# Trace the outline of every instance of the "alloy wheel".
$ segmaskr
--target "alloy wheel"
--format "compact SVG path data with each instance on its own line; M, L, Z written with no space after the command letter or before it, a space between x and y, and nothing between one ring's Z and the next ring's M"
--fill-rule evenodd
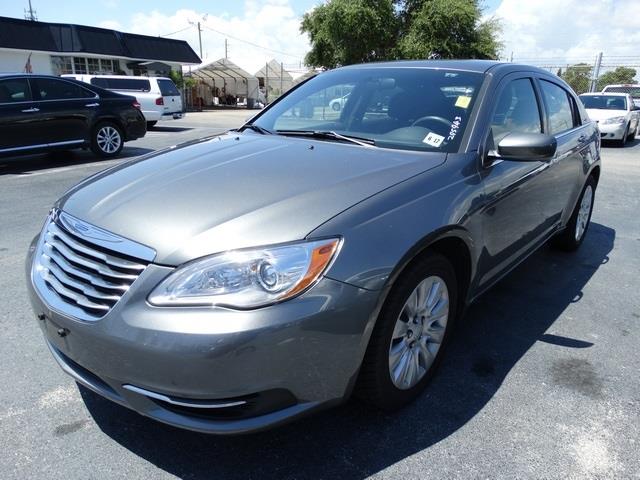
M97 134L96 139L97 144L100 149L107 154L111 154L115 152L120 148L122 141L121 136L119 132L115 127L107 125L100 128Z
M444 339L449 313L449 294L445 281L438 276L430 276L420 282L407 299L396 321L389 350L389 370L392 382L398 389L405 390L412 388L422 379L432 365Z
M582 197L580 205L576 222L575 234L575 238L578 242L582 237L587 228L589 222L592 205L593 197L593 190L591 185L587 185Z

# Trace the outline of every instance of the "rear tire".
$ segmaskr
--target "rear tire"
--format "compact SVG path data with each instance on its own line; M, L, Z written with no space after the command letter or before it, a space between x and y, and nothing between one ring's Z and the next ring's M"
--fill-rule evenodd
M384 410L394 410L412 401L423 391L434 375L450 338L457 312L458 293L455 271L450 262L440 254L429 252L419 258L403 272L389 294L376 322L359 374L355 395L368 403Z
M109 158L117 156L122 150L124 143L122 132L119 126L112 122L105 121L97 124L93 129L91 141L91 149L95 155L105 158Z
M555 237L553 238L551 243L553 247L565 251L574 251L578 249L586 236L591 218L595 196L596 182L594 177L590 176L587 181L580 197L569 220L565 229Z
M147 121L147 129L150 129L154 127L157 123L157 121Z

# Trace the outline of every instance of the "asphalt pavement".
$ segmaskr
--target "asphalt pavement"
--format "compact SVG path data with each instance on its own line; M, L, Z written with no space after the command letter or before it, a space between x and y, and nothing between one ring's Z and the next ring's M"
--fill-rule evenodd
M624 148L603 147L603 169L590 230L580 250L572 255L542 248L475 303L459 326L443 366L422 398L396 414L379 413L355 401L275 430L242 437L215 437L178 430L143 417L79 387L58 368L48 351L26 297L24 260L28 244L39 229L53 201L74 184L93 173L139 154L238 126L250 111L218 112L190 114L183 120L161 124L144 138L126 145L122 158L101 162L87 152L0 159L0 399L0 479L146 479L185 478L189 479L382 478L424 479L485 478L640 479L640 279L640 140Z

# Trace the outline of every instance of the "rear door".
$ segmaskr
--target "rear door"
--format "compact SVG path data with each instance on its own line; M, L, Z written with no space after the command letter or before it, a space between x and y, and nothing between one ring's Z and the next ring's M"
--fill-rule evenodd
M88 142L90 138L90 130L94 122L95 113L100 105L100 100L97 94L75 83L62 79L41 77L31 80L35 96L39 101L39 114L44 136L48 143L52 145L74 145Z
M25 77L13 77L0 80L0 153L7 153L35 146L46 144L41 135L42 131L40 123L38 104L33 101L29 80Z
M161 79L157 79L158 85L160 89L164 104L163 115L182 113L182 100L179 91L171 79Z
M585 157L590 155L590 146L594 141L594 130L590 124L582 122L575 99L563 86L546 77L537 79L545 109L546 117L547 133L554 136L557 142L557 150L548 173L548 180L553 187L550 191L547 205L549 210L547 215L557 221L561 219L565 221L571 215L573 208L573 203L579 194L584 176L579 173L586 161Z

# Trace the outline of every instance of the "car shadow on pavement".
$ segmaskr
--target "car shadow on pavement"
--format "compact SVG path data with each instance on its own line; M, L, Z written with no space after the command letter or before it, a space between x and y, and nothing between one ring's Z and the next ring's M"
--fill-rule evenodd
M188 131L195 129L192 127L182 127L164 126L160 126L156 125L147 129L148 132L165 132L176 133Z
M0 176L12 174L22 174L26 175L45 170L71 166L77 166L88 163L116 160L124 160L145 154L153 151L152 149L135 147L129 147L125 146L120 154L116 157L112 159L104 159L97 156L90 151L80 150L61 151L21 156L13 157L0 158Z
M303 478L364 478L433 445L457 431L479 413L498 391L507 375L529 349L539 340L559 349L588 348L593 344L582 339L571 339L547 333L569 304L582 300L582 290L601 265L607 262L615 241L615 230L593 222L579 252L568 254L543 247L471 306L460 324L438 374L422 396L403 410L390 414L371 409L354 400L341 407L328 410L277 429L251 435L232 437L219 437L185 431L161 424L141 416L80 387L85 404L101 430L124 447L162 469L181 478L258 478L262 479Z

